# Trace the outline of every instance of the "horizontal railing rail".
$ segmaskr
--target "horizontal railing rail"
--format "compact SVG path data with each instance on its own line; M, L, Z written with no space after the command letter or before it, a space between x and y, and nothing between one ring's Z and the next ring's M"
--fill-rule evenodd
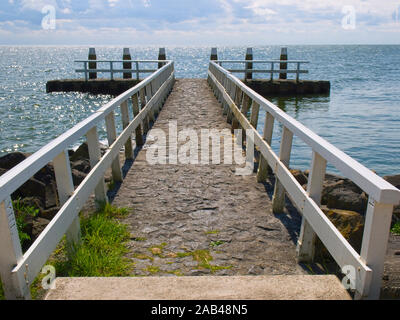
M83 63L83 69L76 69L75 72L78 73L84 73L86 82L89 78L89 74L96 73L110 73L110 79L114 81L114 74L123 73L132 74L136 74L136 80L139 80L141 73L151 73L155 72L158 68L152 69L140 69L138 64L160 64L160 66L167 64L171 60L75 60L74 63ZM119 68L114 68L114 64L127 64L135 65L135 68L125 68L122 66ZM108 64L108 68L97 68L97 63L104 64ZM91 69L89 63L96 63L96 67Z
M300 74L306 74L310 71L301 69L301 64L307 64L311 62L304 60L218 60L214 62L221 66L224 64L245 64L245 69L225 69L232 73L244 73L245 75L251 73L270 74L270 79L272 82L274 74L296 74L296 81L299 81ZM252 64L266 64L270 65L270 69L254 69ZM287 69L287 64L296 64L296 69ZM275 64L284 64L286 69L275 68Z
M253 142L260 152L259 166L257 178L260 182L266 179L268 166L272 169L276 177L275 187L273 199L273 212L282 212L286 193L302 215L302 225L297 247L298 258L300 262L308 262L313 260L315 247L315 241L318 236L337 263L342 268L354 267L354 276L351 280L354 284L357 298L379 298L379 294L383 271L383 265L390 228L393 206L400 203L400 191L392 185L326 141L266 99L248 87L239 79L215 62L211 61L209 66L208 81L218 99L222 104L233 129L240 127L251 130L254 134ZM320 207L321 196L327 163L334 165L343 175L350 179L369 195L369 199L361 250L359 255L323 212ZM311 147L313 154L309 176L307 191L299 184L289 170L290 156L294 134ZM272 150L271 145L274 124L275 120L283 126L279 156ZM260 107L264 109L266 113L263 135L258 134L257 127ZM250 111L250 121L246 116Z
M149 129L149 123L154 120L155 114L158 113L172 88L175 78L173 61L167 61L165 65L135 86L112 100L86 119L75 126L48 144L0 177L0 274L6 298L11 299L30 298L29 287L63 236L67 234L67 248L72 248L79 240L80 230L78 213L94 191L96 203L108 201L104 179L105 172L111 167L114 181L122 182L122 175L120 163L120 152L124 147L126 159L133 159L132 135L135 131L137 145L143 145L143 136ZM56 215L26 252L23 254L20 245L11 198L11 194L15 191L49 162L53 162L59 201L62 206ZM85 135L88 146L91 170L81 184L75 189L72 179L71 169L67 149ZM98 128L104 120L107 131L108 149L101 157ZM121 134L117 135L114 111L120 107L123 130ZM131 101L132 111L129 111L129 101Z

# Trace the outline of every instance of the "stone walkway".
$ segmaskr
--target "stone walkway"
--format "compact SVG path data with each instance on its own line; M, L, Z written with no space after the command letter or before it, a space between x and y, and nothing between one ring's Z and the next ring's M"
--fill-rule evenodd
M158 165L149 165L146 160L146 150L152 143L148 142L138 154L112 204L119 206L133 208L133 213L123 221L129 225L131 236L129 257L135 262L134 275L189 276L212 274L217 275L276 275L303 274L307 273L296 263L295 244L297 240L301 219L298 214L286 212L280 215L272 214L270 197L274 186L268 180L265 184L257 183L255 176L235 176L236 165ZM184 79L176 81L174 88L158 117L152 129L163 129L167 134L169 121L177 120L178 132L183 128L191 128L199 132L200 128L213 129L231 128L205 79Z

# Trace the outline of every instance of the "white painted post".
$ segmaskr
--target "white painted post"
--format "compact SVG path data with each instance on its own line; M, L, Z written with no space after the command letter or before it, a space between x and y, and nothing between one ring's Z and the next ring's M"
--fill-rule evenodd
M139 113L139 105L138 94L134 94L132 97L132 105L133 117L135 118ZM143 145L142 126L142 125L138 124L140 125L136 128L135 133L136 144L137 146L141 146Z
M314 151L313 152L312 165L308 180L307 191L309 195L318 206L320 205L323 187L324 180L326 171L327 162L324 158ZM297 245L297 256L298 262L311 262L314 260L315 250L315 243L317 238L316 234L308 222L303 215L300 234Z
M86 136L88 145L89 156L91 168L94 168L101 158L101 153L98 135L97 128L96 126L87 132ZM102 178L99 182L95 189L95 193L96 207L103 203L109 202L108 201L107 193L104 178Z
M250 122L253 127L257 130L258 119L259 115L259 110L260 106L257 102L253 101L252 104L251 111Z
M375 200L370 197L368 204L364 229L361 253L361 258L372 270L372 278L370 288L363 293L363 295L357 294L356 297L358 299L362 298L367 299L379 299L383 273L384 269L384 261L386 254L392 216L393 210L393 205L375 202Z
M139 92L140 98L141 109L143 109L146 105L146 99L145 88L141 88ZM143 122L143 133L146 135L150 127L149 121L149 117L147 114Z
M64 151L53 159L54 170L59 198L61 206L66 203L69 198L74 192L74 187L71 170L70 163L67 151ZM75 247L80 243L81 239L80 220L78 215L74 220L68 230L66 234L67 246L67 253L70 258L74 252Z
M144 88L146 88L146 92L147 102L149 102L151 100L152 96L152 92L151 83L150 83ZM149 110L148 117L149 115L149 122L153 122L154 124L154 115L153 110Z
M233 98L234 94L234 85L232 81L228 80L227 92L230 97ZM233 119L233 113L229 105L227 103L227 122L231 124Z
M105 120L106 124L107 136L109 146L111 146L115 141L117 137L114 111L112 111L106 116ZM111 168L112 168L112 172L113 180L116 182L121 182L123 181L121 168L120 161L119 153L117 153L117 154L114 160L113 160Z
M271 145L274 123L274 117L268 112L266 112L266 116L265 121L263 133L263 139L269 144L267 145ZM257 182L264 182L266 179L268 175L268 164L266 159L261 155L260 154L260 159L258 171L257 176Z
M240 88L241 87L236 87L235 94L235 96L234 101L236 106L240 109L240 107L242 96L242 92ZM237 129L239 128L239 124L238 120L234 117L233 116L232 127L231 126L232 134L236 128Z
M125 101L121 104L121 115L122 119L123 129L125 129L129 126L130 120L129 114L128 103L129 102ZM130 135L129 138L125 144L125 155L126 159L133 159L133 155L132 138Z
M0 204L0 275L6 300L31 299L29 287L23 279L18 278L18 276L12 274L12 270L18 263L22 257L22 252L15 217L12 205L12 199L9 197Z
M280 147L280 161L287 167L289 167L291 149L292 147L293 134L290 130L285 127L283 127L282 137ZM283 185L279 181L277 177L276 177L274 193L273 198L273 213L282 213L285 205L285 191Z

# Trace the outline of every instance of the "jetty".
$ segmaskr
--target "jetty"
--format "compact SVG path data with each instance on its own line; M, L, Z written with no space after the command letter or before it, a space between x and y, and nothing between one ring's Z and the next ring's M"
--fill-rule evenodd
M56 288L48 292L46 299L330 299L352 299L347 290L351 288L355 299L379 299L385 257L393 208L400 203L399 190L288 115L255 90L253 76L257 60L253 60L248 49L248 59L236 63L244 63L244 69L225 69L224 64L229 62L218 59L216 49L212 49L207 79L175 79L174 61L163 59L152 62L158 65L148 76L124 91L87 118L51 142L0 177L0 274L7 299L30 299L29 288L65 234L68 248L80 242L80 226L79 213L88 201L109 202L104 176L111 169L113 181L120 185L112 200L113 204L134 209L134 214L125 219L132 233L154 245L163 243L162 248L172 253L168 265L160 259L154 262L160 270L167 272L179 269L183 277L156 276L126 278L56 278ZM53 165L61 208L50 223L25 253L21 249L10 195L51 161ZM321 209L322 190L328 162L368 195L366 218L360 253L356 251ZM313 262L317 238L345 273L347 281L343 281L334 275L309 275L301 264ZM294 135L313 149L307 187L303 188L290 169L290 159ZM79 186L74 187L67 149L83 137L87 141L91 170ZM276 61L262 61L272 67L259 71L279 75L283 78L265 82L272 84L292 82L299 89L302 61L295 61L296 69L289 69L284 65L292 63L282 58ZM180 259L175 252L209 251L210 241L219 241L225 244L209 254L207 268L197 268L190 259ZM271 147L274 126L281 126L280 152L276 153ZM98 128L106 124L108 145L103 155L100 149ZM96 83L90 74L103 71L85 61L83 71L88 78L83 81ZM132 242L130 258L135 260L135 254L148 251L146 243ZM112 61L108 71L136 74L130 66L114 70ZM121 113L122 133L116 130L116 112ZM201 139L205 129L214 129L214 135ZM257 128L260 115L265 116L265 128ZM240 164L230 161L235 156L245 158ZM123 163L130 163L129 170L123 170ZM240 79L233 73L243 73L245 79ZM126 55L126 63L137 63ZM204 140L210 143L203 154L204 149ZM289 74L295 74L295 79L287 80ZM217 152L225 161L213 157ZM232 149L227 154L225 141ZM214 142L215 133L221 134Z

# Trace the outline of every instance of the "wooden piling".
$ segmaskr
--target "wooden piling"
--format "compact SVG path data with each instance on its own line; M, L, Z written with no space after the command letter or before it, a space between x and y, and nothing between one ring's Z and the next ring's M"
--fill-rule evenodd
M88 60L97 60L95 49L96 48L89 48L89 51ZM95 62L89 62L89 70L92 69L97 69L97 63ZM95 72L90 72L89 75L89 79L97 79L97 73Z
M159 51L158 60L166 60L166 49L164 48L159 48ZM165 64L161 62L158 63L158 68L160 69Z
M252 61L253 59L253 53L252 48L247 48L245 59L245 60L249 60ZM251 80L252 78L253 73L251 72L246 72L245 76L245 80ZM249 62L247 62L246 65L246 69L252 69L253 67L253 63Z
M283 47L285 48L281 48L281 53L280 58L281 62L283 60L288 60L287 48ZM280 73L279 75L279 79L282 80L288 79L287 78L287 73ZM287 63L280 63L280 70L287 70Z
M132 60L129 48L124 48L123 51L123 60ZM124 62L123 65L123 69L132 70L132 63L130 62ZM130 71L128 72L124 72L123 75L123 79L132 79L132 72Z
M217 48L213 48L212 47L211 52L210 60L216 60L214 61L218 60Z

